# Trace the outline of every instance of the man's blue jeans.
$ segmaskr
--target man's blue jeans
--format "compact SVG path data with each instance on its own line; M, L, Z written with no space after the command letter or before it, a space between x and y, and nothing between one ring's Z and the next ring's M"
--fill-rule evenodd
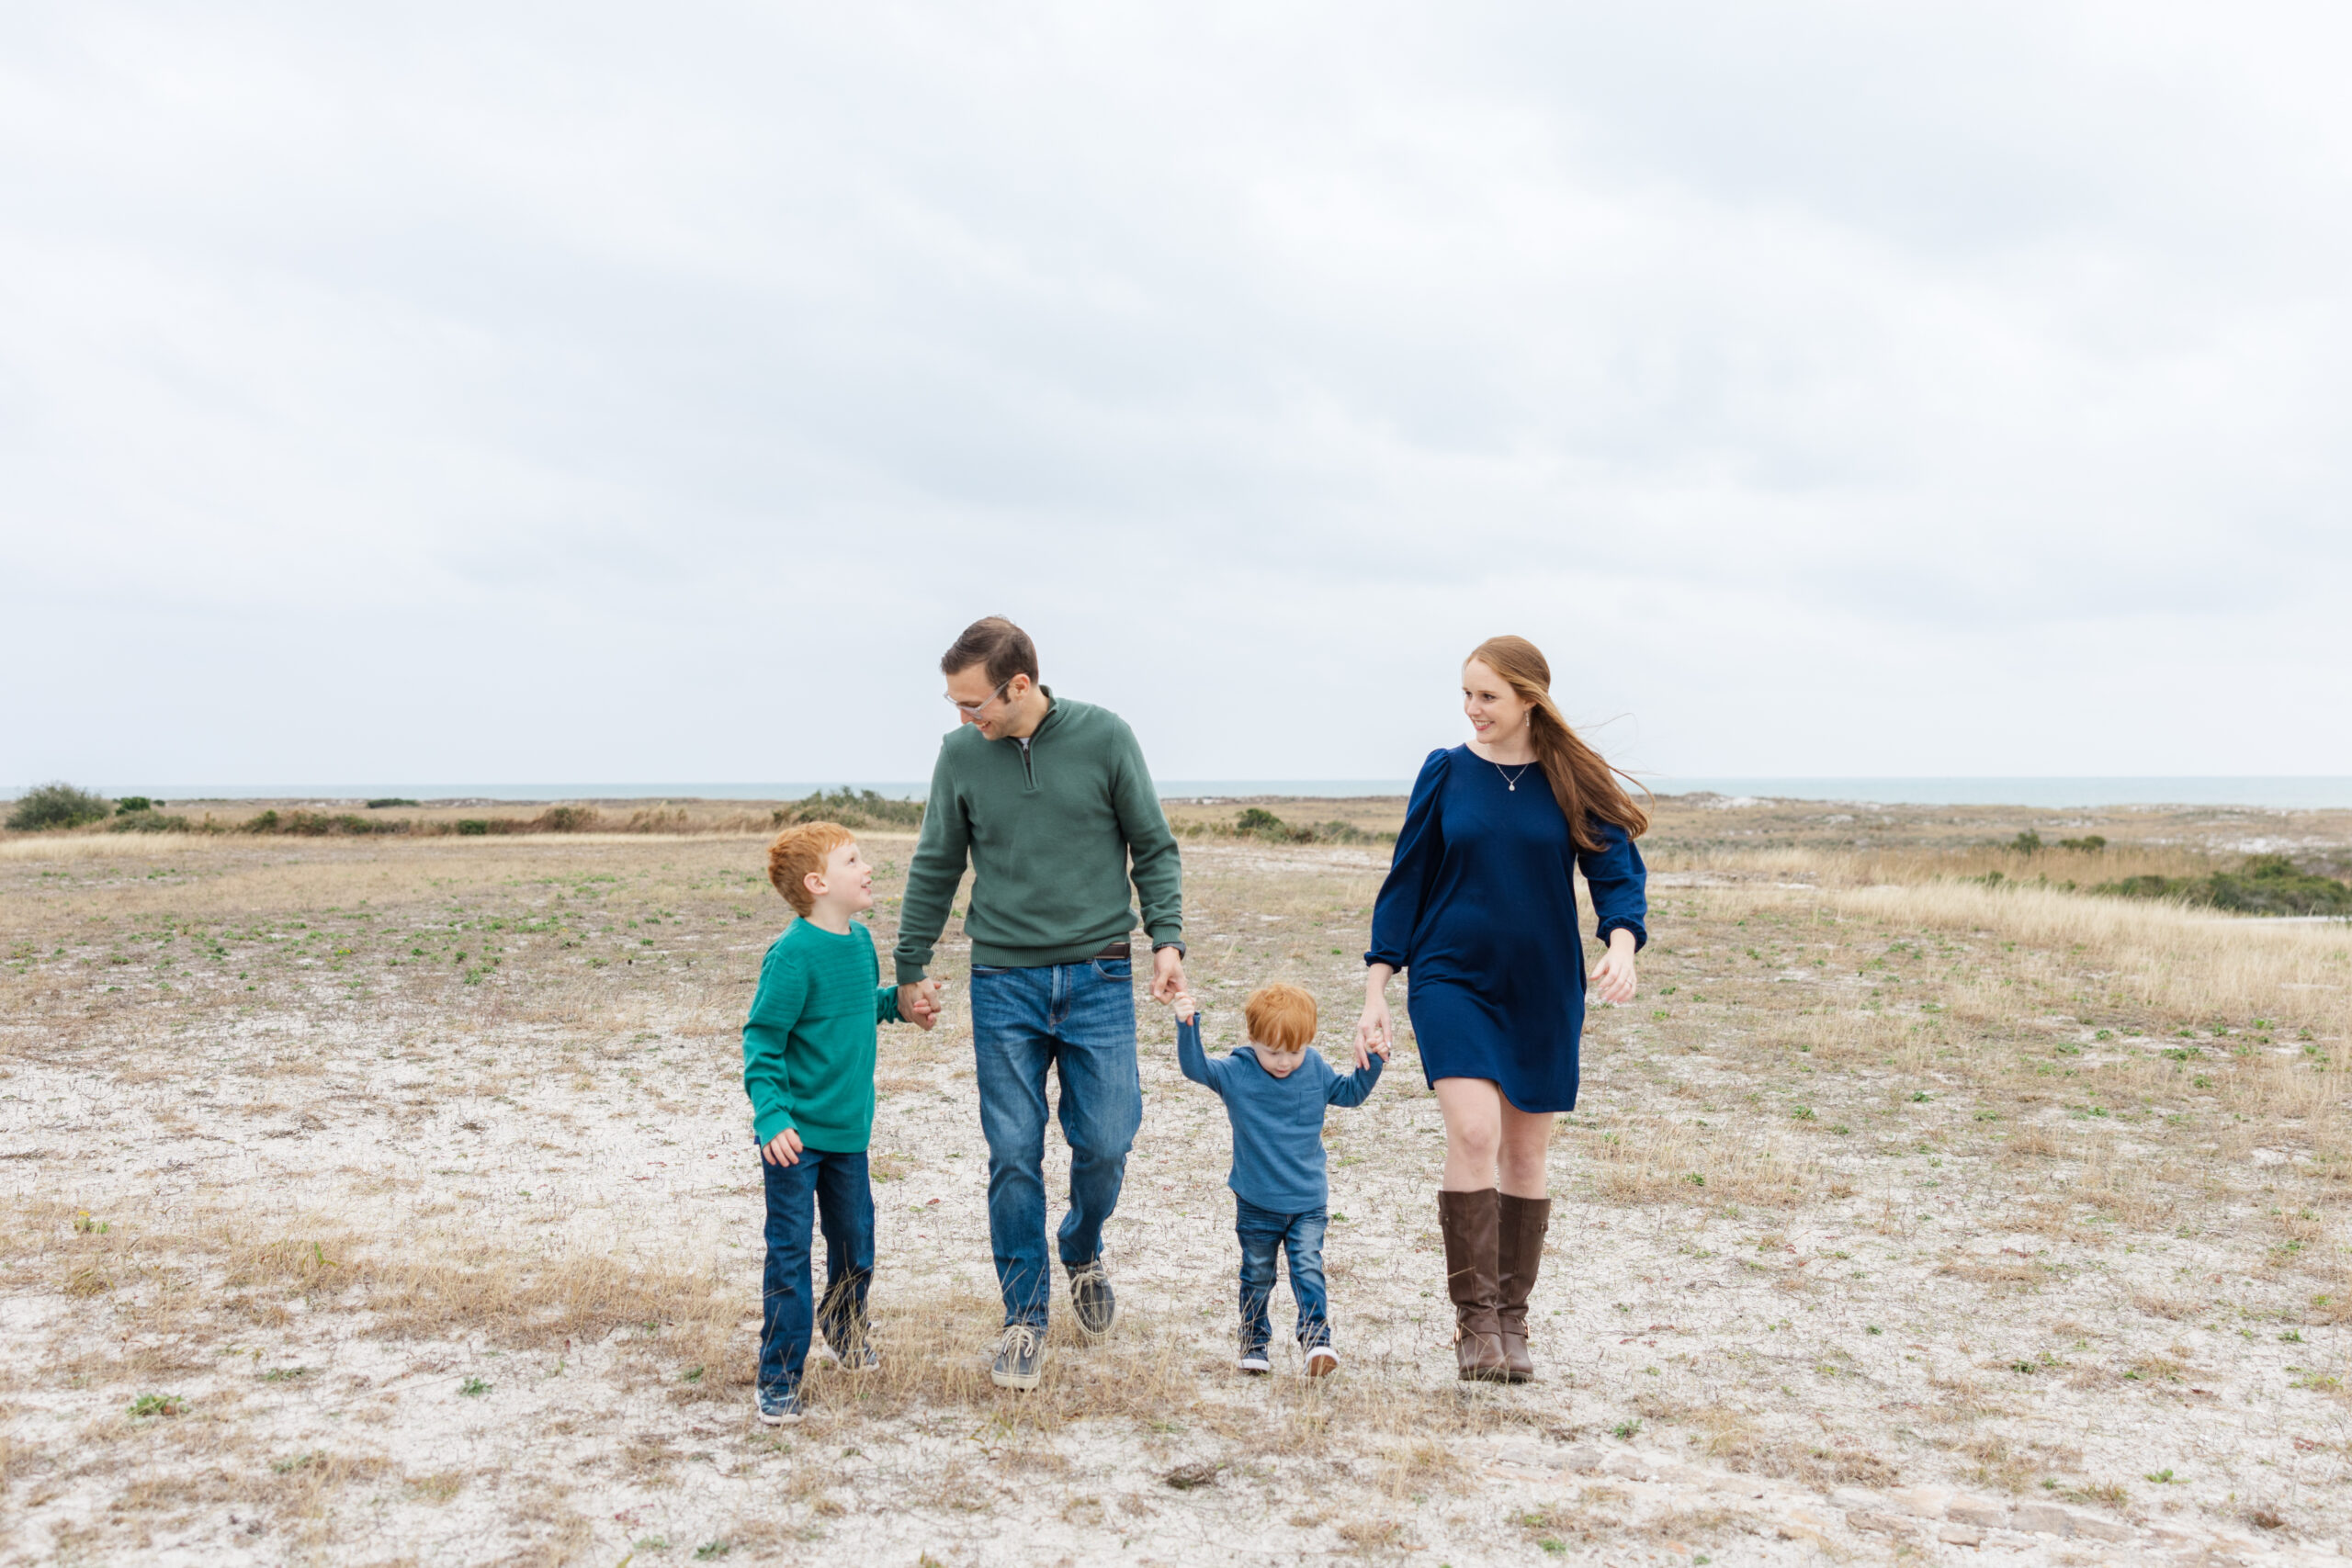
M875 1217L866 1152L833 1153L803 1148L796 1165L780 1166L762 1158L766 1203L763 1320L757 1382L761 1392L786 1393L798 1388L811 1338L812 1319L821 1315L828 1343L842 1350L850 1328L863 1321L874 1263ZM813 1308L811 1294L812 1206L821 1222L827 1254L827 1286L821 1314Z
M1275 1280L1277 1247L1286 1256L1291 1288L1297 1308L1296 1337L1303 1350L1329 1344L1330 1333L1321 1252L1328 1213L1323 1206L1291 1215L1257 1206L1236 1196L1236 1229L1242 1253L1239 1279L1242 1351L1263 1351L1272 1335L1268 1303Z
M1006 1323L1046 1326L1051 1286L1045 1235L1046 1208L1043 1165L1048 1066L1059 1074L1058 1117L1070 1154L1069 1209L1058 1229L1058 1253L1066 1268L1080 1267L1100 1256L1102 1230L1117 1204L1128 1154L1141 1121L1141 1097L1130 964L1124 959L1018 968L974 965L969 991L982 1129L989 1150L989 1219Z

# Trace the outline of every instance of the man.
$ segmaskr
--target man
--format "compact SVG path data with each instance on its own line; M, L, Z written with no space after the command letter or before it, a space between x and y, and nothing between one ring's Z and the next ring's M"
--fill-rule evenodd
M1141 1108L1129 940L1136 917L1128 894L1131 876L1153 953L1152 996L1166 1001L1183 990L1180 857L1132 730L1109 710L1058 698L1039 682L1036 653L1029 637L1007 619L988 616L965 630L940 664L961 723L942 744L907 885L894 959L902 1006L921 1006L921 987L969 858L975 878L964 926L971 940L971 1011L981 1118L989 1151L989 1218L1006 1322L990 1375L998 1386L1029 1391L1041 1382L1051 1279L1046 1253L1043 1159L1048 1066L1059 1075L1058 1115L1070 1152L1069 1209L1057 1235L1078 1328L1086 1344L1107 1340L1117 1321L1116 1300L1101 1257L1101 1231L1115 1207Z

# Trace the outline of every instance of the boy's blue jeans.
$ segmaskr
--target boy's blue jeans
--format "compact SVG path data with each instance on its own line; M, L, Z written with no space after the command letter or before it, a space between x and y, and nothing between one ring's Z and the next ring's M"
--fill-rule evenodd
M758 1387L763 1393L787 1393L798 1388L811 1339L812 1320L821 1317L828 1343L841 1350L852 1327L863 1322L874 1262L875 1217L866 1152L836 1153L803 1148L795 1166L780 1166L762 1158L766 1200L765 1258ZM811 1299L812 1205L821 1224L826 1245L827 1287L820 1313Z
M973 966L970 991L977 1079L983 1132L989 1150L988 1219L1007 1323L1046 1327L1051 1282L1046 1253L1043 1162L1048 1066L1059 1077L1058 1116L1070 1152L1069 1209L1057 1231L1058 1253L1066 1268L1085 1265L1100 1256L1102 1233L1120 1197L1125 1160L1141 1121L1141 1098L1130 964L1120 959L1032 967Z
M1291 1291L1297 1307L1296 1338L1304 1350L1330 1343L1330 1331L1321 1250L1327 1224L1326 1207L1289 1215L1255 1205L1236 1196L1236 1229L1241 1249L1239 1292L1242 1352L1263 1351L1272 1335L1268 1302L1275 1280L1277 1247L1286 1255Z

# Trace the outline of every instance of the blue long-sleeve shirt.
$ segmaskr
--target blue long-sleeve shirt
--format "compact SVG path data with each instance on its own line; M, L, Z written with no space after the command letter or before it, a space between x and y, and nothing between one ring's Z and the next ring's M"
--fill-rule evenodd
M1293 1072L1278 1078L1258 1064L1254 1049L1212 1058L1204 1053L1198 1012L1190 1023L1178 1023L1178 1059L1185 1077L1216 1091L1225 1103L1232 1131L1232 1161L1227 1185L1241 1200L1281 1213L1299 1213L1324 1206L1328 1200L1328 1168L1321 1133L1327 1105L1359 1106L1368 1096L1382 1073L1382 1059L1374 1055L1366 1066L1341 1076L1311 1046Z

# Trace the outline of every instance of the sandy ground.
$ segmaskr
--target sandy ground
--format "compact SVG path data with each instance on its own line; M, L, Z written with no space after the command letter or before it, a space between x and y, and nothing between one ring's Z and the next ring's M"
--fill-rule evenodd
M0 1187L14 1213L0 1281L0 1562L1274 1562L1383 1557L1427 1563L2309 1561L2349 1540L2341 1039L2316 988L2314 1020L2168 1017L2087 954L1957 919L1908 925L1800 874L1703 867L1659 874L1641 1001L1595 1017L1580 1111L1561 1128L1550 1258L1534 1303L1541 1383L1510 1391L1454 1383L1433 1213L1440 1122L1408 1047L1365 1108L1332 1113L1331 1280L1344 1371L1328 1386L1232 1371L1234 1245L1221 1108L1178 1075L1166 1010L1140 1004L1146 1117L1106 1247L1126 1316L1114 1346L1085 1350L1058 1324L1046 1390L1021 1399L985 1385L995 1305L964 1009L934 1033L886 1030L876 1151L883 1375L812 1374L813 1416L779 1435L750 1419L761 1214L734 1035L760 950L782 922L750 839L207 846L0 863L9 958L0 1060ZM1193 976L1215 1042L1232 1043L1247 988L1283 976L1321 994L1329 1052L1352 1025L1365 916L1385 850L1188 842Z

